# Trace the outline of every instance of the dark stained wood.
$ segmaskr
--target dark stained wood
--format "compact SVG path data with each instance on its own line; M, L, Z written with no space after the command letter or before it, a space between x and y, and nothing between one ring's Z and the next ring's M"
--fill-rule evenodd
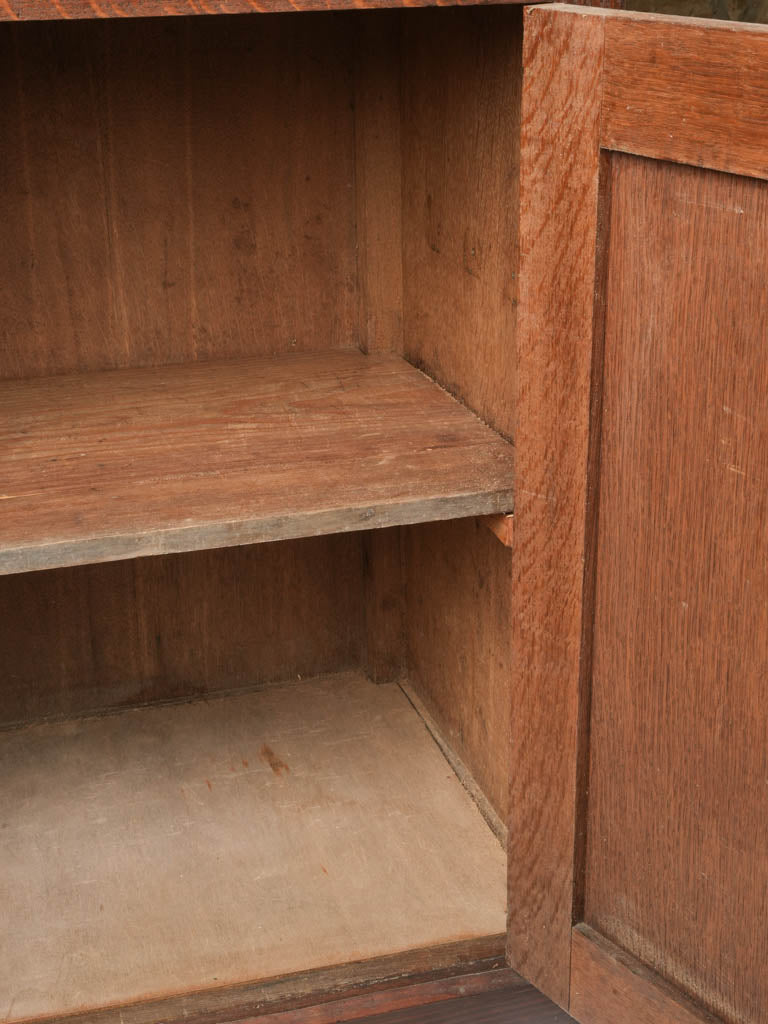
M361 664L365 650L364 594L361 567L363 534L350 534L108 563L0 577L0 725L208 695L351 669Z
M308 11L322 11L338 9L356 9L396 7L416 7L438 3L442 7L466 0L0 0L0 21L93 18L120 18L207 14ZM500 2L498 0L472 0L479 4ZM524 0L501 0L501 2L518 3Z
M402 15L394 10L355 18L355 179L359 321L359 345L364 352L403 352L402 168L401 147L401 63ZM367 532L363 539L366 639L365 670L372 680L383 683L400 677L404 669L404 632L400 531L396 529Z
M610 149L763 178L768 177L768 151L765 142L768 120L768 27L732 22L637 15L606 18L606 52L601 142ZM738 73L734 68L734 54L738 54Z
M718 1019L702 1010L637 960L585 925L579 925L573 931L570 1014L581 1024L719 1024Z
M403 351L402 168L401 145L401 112L400 108L402 17L398 12L381 12L355 19L355 179L360 345L363 351Z
M98 373L3 383L0 395L4 519L0 528L0 571L13 572L258 542L486 513L509 508L512 502L511 446L397 355L366 356L350 351Z
M453 1000L447 1003L398 1011L389 1014L367 1018L359 1024L567 1024L572 1019L533 988L528 986L522 989L495 992Z
M0 224L0 377L18 377L358 345L358 310L355 220L354 18L341 14L304 18L232 18L2 26L0 33Z
M511 1006L530 993L530 988L517 973L508 968L498 968L475 973L457 973L439 980L402 984L396 988L376 988L345 998L296 1009L281 1011L246 1020L244 1024L293 1024L335 1024L348 1021L375 1020L384 1023L391 1017L397 1019L406 1010L406 1019L429 1019L436 1014L438 1019L454 1010L460 1012L469 1005L467 998L481 994L504 992L503 1005Z
M401 528L394 528L367 531L361 536L363 562L362 567L364 598L365 642L365 672L377 684L400 679L405 671L405 635Z
M491 10L416 11L404 20L403 86L403 240L405 352L408 360L421 367L504 435L512 436L515 374L514 346L516 310L518 139L521 27L519 10L500 7Z
M404 550L407 678L450 748L456 753L501 820L506 822L508 803L509 729L514 697L510 693L514 656L509 625L509 608L515 553L501 545L480 519L469 519L404 529Z
M513 607L512 627L516 661L510 776L509 883L510 888L509 953L510 964L561 1006L568 1006L571 929L575 891L574 850L579 826L577 788L582 752L580 676L585 532L587 528L587 475L598 224L599 123L603 20L582 10L527 9L521 152L520 318L517 343L519 384L515 413L516 488Z
M766 744L765 667L768 662L768 350L765 343L768 288L763 256L768 246L768 183L617 154L612 158L612 191L595 626L585 921L726 1020L763 1020L768 1002L768 759Z
M403 240L405 345L408 357L502 433L511 435L515 370L518 137L522 24L518 10L498 9L411 12L404 19L403 82ZM466 522L405 531L404 560L409 680L443 733L501 818L507 814L508 732L513 671L509 624L512 557L481 524Z

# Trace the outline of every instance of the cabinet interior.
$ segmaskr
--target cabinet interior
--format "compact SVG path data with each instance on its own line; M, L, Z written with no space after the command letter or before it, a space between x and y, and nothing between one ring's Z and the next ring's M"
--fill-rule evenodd
M10 839L0 852L7 926L0 943L0 1013L12 1022L63 1017L134 1024L300 1004L327 992L502 958L506 910L505 830L513 685L510 616L512 556L482 517L514 509L512 465L521 19L518 7L473 8L0 24L0 476L4 490L0 526L0 757L4 780L0 817Z

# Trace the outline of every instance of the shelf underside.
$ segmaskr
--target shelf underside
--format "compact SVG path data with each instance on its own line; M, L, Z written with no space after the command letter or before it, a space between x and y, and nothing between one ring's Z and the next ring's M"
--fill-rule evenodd
M512 447L437 385L398 356L339 351L224 362L113 371L0 383L0 574L14 572L509 511L512 504Z
M103 717L38 725L0 735L0 818L4 837L0 852L3 927L0 931L0 1016L5 1022L96 1010L147 999L153 1003L103 1019L139 1022L164 1016L225 1010L220 993L228 987L450 943L500 935L505 929L505 854L399 686L377 686L353 673L204 702L139 709Z

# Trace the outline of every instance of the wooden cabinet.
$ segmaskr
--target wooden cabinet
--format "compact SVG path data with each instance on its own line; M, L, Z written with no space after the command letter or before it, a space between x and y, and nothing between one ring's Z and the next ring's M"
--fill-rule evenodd
M8 1L0 6L0 770L0 1014L11 1024L65 1018L85 1024L213 1023L309 1005L354 991L510 966L581 1021L766 1021L766 891L765 638L766 572L765 444L766 31L554 5L526 10L511 5L318 11L319 3Z

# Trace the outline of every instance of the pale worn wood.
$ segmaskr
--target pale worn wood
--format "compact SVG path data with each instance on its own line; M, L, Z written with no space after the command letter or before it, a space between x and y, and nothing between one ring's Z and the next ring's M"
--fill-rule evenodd
M383 13L356 19L355 72L355 181L360 345L363 351L403 351L402 174L401 138L401 65L402 17L396 12Z
M606 51L601 142L608 149L768 179L768 153L765 142L768 126L768 26L636 14L605 19Z
M0 377L18 377L358 345L355 204L354 31L349 16L329 14L310 18L206 19L3 26L0 36L0 224Z
M43 718L207 695L358 667L365 657L366 643L385 643L366 632L364 585L360 565L365 534L339 534L325 537L116 562L0 577L0 654L1 676L0 725L28 722Z
M768 443L766 317L768 290L763 256L768 246L768 182L618 154L613 156L596 600L585 921L727 1020L764 1021L768 999L768 775L765 667L768 662Z
M312 11L324 11L338 9L371 9L393 7L414 7L437 4L444 6L461 3L466 0L0 0L0 21L94 18L120 18L212 14L227 14ZM478 4L495 3L499 0L472 0ZM520 3L524 0L500 0L507 3Z
M470 770L452 748L443 734L441 727L432 715L418 693L407 679L403 679L400 684L404 692L419 714L453 770L477 806L486 822L502 846L506 850L507 836L506 825L475 780Z
M395 355L366 356L355 351L116 371L4 383L0 392L0 437L3 519L0 528L0 571L11 572L265 541L485 513L509 507L512 502L511 447L425 376Z
M581 1024L720 1024L719 1019L704 1011L634 958L585 925L578 925L573 931L572 949L570 1014Z
M235 985L234 1006L244 983L460 941L497 942L506 920L504 852L398 686L377 686L352 674L206 702L125 712L105 717L36 726L0 735L4 840L1 853L4 890L0 965L3 1019L9 1022L149 1000L124 1010L121 1019L132 1024L168 1017L225 1008L221 990ZM101 1019L117 1019L115 1009Z
M516 483L513 614L516 673L510 772L509 889L511 895L508 950L511 964L561 1006L568 1006L571 929L575 892L574 855L579 825L577 794L583 739L580 725L584 550L587 521L587 477L598 223L599 129L603 20L584 11L528 8L526 18L521 155L520 312L517 349L519 383L515 414Z
M512 432L515 361L518 148L522 26L519 10L497 9L413 12L404 17L403 82L403 240L405 345L408 356L504 435ZM502 820L507 816L509 721L513 667L509 625L512 558L484 528L473 521L405 531L404 552L408 673L411 684Z

